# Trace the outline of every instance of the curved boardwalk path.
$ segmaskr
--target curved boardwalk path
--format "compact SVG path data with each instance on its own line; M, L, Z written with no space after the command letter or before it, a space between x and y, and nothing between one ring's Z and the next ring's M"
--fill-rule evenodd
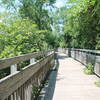
M100 88L96 87L94 83L94 82L98 80L98 78L94 75L85 75L83 72L83 70L84 66L82 64L75 60L71 58L66 57L65 55L60 53L58 56L59 66L57 71L53 71L50 76L49 78L48 87L47 85L45 90L47 93L45 95L43 100L100 100Z

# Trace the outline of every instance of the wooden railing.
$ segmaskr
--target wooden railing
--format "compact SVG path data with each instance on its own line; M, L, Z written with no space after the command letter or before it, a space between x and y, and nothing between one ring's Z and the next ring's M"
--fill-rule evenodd
M94 73L98 75L100 78L100 50L94 50L82 49L68 48L64 49L66 48L58 48L58 51L64 53L68 56L73 58L79 61L83 64L87 66L90 62L94 67Z
M47 74L50 69L54 64L54 51L42 51L40 52L27 54L25 55L15 57L6 59L0 59L0 70L10 67L12 67L10 68L14 70L13 71L11 70L12 71L11 74L5 77L0 80L0 100L29 100L33 99L32 100L35 98L32 98L33 88L33 85L40 86L42 82L45 78ZM28 61L26 60L30 60L30 64L22 68L18 71L17 68L17 64L24 61ZM34 62L35 57L36 58L40 56L42 56L42 58Z
M87 66L90 62L94 67L94 71L96 75L97 74L100 78L100 50L94 50L82 49L78 49L70 48L72 49L67 49L66 52L67 55L72 55L70 56L77 60L81 62L82 63ZM68 51L69 50L71 51ZM71 54L68 54L69 53Z

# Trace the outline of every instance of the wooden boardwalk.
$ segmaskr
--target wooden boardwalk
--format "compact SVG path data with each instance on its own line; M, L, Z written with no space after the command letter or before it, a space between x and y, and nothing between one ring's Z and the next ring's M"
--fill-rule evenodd
M48 83L46 87L43 91L45 91L44 98L41 99L44 100L100 100L100 88L95 86L94 82L98 80L100 80L94 75L85 75L83 72L83 70L84 66L82 64L71 58L66 57L64 54L59 54L58 56L59 66L57 71L53 71L50 76L49 79Z

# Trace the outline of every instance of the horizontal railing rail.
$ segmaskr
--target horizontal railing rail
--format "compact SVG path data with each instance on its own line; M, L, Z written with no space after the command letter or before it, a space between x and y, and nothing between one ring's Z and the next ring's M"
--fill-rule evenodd
M72 50L75 51L86 52L95 54L100 55L100 50L95 50L83 49L77 49L71 48L71 52Z
M49 53L49 52L53 50L48 50L50 51L43 51L32 53L27 54L23 55L10 58L8 58L0 59L0 69L4 69L5 68L10 67L10 65L18 64L20 62L28 60L32 58L36 58L37 57L45 54L45 55Z
M35 58L42 55L46 55L44 57L39 60L33 63L32 61L28 66L26 66L19 71L15 71L14 73L9 75L5 77L0 80L0 100L31 100L32 98L33 89L33 85L40 86L42 82L45 78L47 74L51 68L54 64L54 51L52 50L50 51L42 51L38 53L36 53L28 54L12 58L2 59L0 59L0 65L1 69L6 68L9 66L13 65L11 64L16 64L20 62L20 61L24 61L30 59Z

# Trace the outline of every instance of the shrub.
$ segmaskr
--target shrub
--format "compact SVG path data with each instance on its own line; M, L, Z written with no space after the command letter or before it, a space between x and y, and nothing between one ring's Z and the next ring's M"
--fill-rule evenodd
M35 84L33 84L32 87L32 100L37 98L37 96L39 93L39 86Z
M94 68L92 64L90 62L85 69L84 67L84 73L88 75L89 75L93 74L94 70Z
M98 87L100 87L100 81L96 81L98 82L95 82L95 85Z

